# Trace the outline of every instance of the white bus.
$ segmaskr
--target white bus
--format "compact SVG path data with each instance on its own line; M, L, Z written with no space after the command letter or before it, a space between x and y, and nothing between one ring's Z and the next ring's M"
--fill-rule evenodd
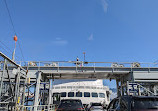
M109 104L110 100L110 96L111 92L107 86L103 86L103 80L61 80L59 81L58 79L58 82L54 82L53 86L51 90L51 103L54 104L52 103L56 104L56 101L58 101L62 99L80 99L84 105L87 105L91 103L100 103L106 106Z

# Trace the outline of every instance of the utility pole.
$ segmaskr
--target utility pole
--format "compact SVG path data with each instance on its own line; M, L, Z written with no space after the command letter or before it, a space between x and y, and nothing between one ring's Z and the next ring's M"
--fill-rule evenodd
M85 52L83 52L84 56L84 63L85 61Z
M13 52L12 59L14 62L15 58L15 52L16 48L17 36L15 34L14 39L15 43L15 47Z

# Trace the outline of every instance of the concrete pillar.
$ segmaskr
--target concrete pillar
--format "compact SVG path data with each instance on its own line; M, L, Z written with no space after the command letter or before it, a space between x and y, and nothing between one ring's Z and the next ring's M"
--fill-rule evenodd
M41 72L39 70L36 74L36 85L35 96L34 107L34 111L37 111L37 109L39 102L38 100L39 98L40 84L41 76Z

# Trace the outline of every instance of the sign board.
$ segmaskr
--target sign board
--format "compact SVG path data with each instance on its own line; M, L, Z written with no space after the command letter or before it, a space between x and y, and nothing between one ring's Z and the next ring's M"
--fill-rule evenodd
M129 83L128 86L129 93L138 93L138 87L137 83Z

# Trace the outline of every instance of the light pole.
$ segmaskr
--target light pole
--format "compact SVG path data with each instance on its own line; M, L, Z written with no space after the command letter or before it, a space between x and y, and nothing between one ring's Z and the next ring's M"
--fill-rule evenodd
M85 61L85 52L83 52L84 56L84 63Z

